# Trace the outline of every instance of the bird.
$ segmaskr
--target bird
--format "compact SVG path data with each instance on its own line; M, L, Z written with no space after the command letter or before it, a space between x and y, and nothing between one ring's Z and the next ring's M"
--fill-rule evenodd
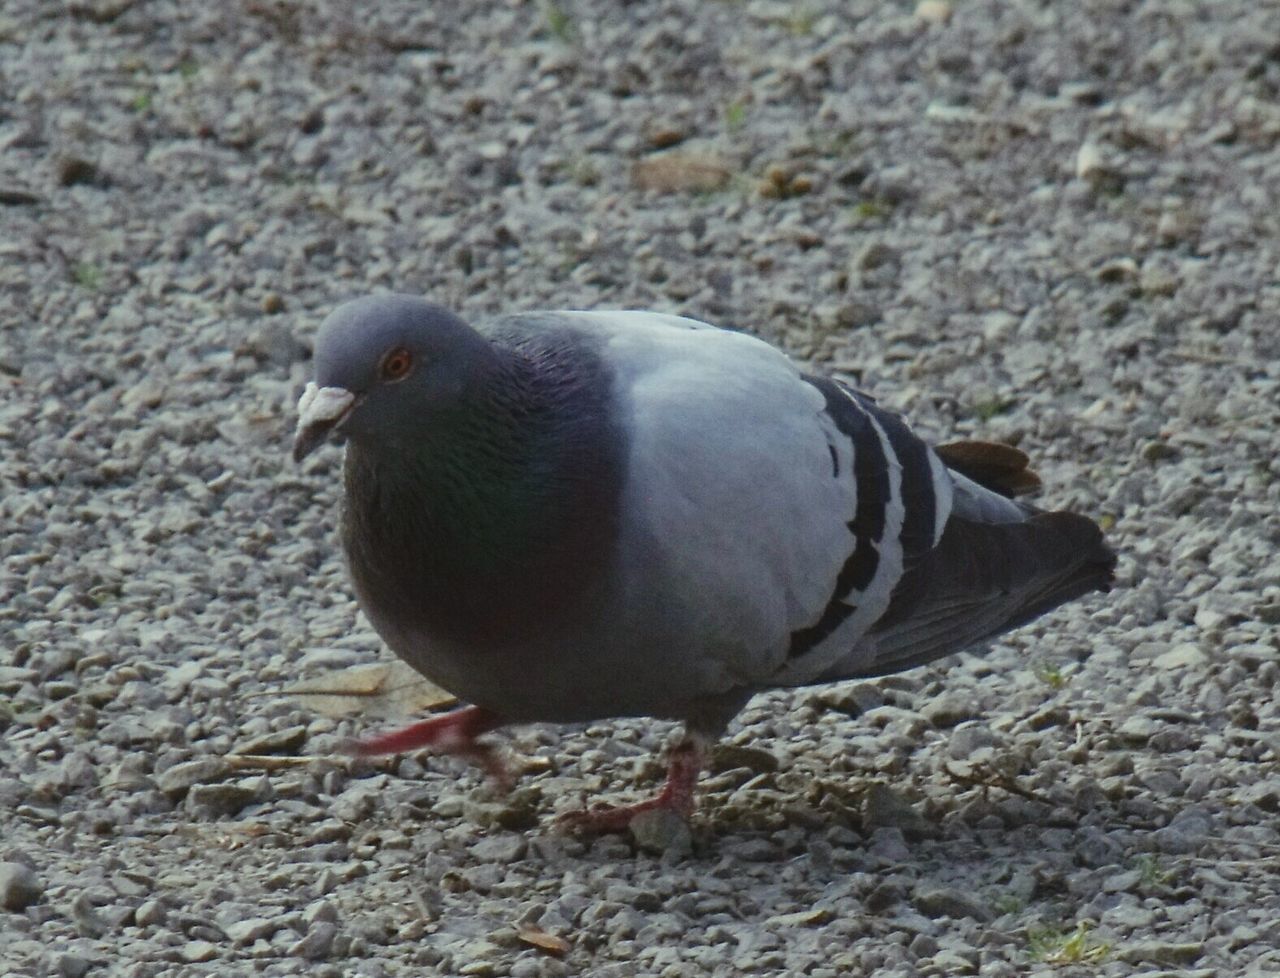
M646 311L536 311L498 315L473 324L426 298L389 292L345 301L321 322L313 347L314 376L301 395L292 455L299 464L333 434L346 439L341 540L355 596L374 629L396 656L467 705L358 742L360 754L387 754L426 747L479 762L501 783L511 776L486 733L511 725L643 717L682 722L684 732L668 753L667 779L656 796L637 803L593 808L567 818L582 831L623 831L638 814L659 810L689 819L708 752L746 703L758 693L897 673L989 642L1067 602L1111 587L1117 559L1094 520L1072 512L1043 510L1020 498L1041 487L1022 450L993 442L927 443L902 418L857 387L806 370L777 348L749 334L670 314Z

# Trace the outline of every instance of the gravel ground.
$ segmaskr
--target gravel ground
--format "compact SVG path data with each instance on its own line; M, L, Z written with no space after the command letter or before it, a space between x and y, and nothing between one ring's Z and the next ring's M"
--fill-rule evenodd
M356 16L338 1L6 0L0 11L0 548L0 975L724 975L1274 975L1280 972L1280 560L1280 10L1256 1L804 0L376 2ZM647 788L669 726L637 721L515 731L508 740L534 770L512 798L493 799L473 769L421 755L372 764L331 757L338 740L381 721L322 716L284 688L386 656L352 601L335 543L337 450L300 472L286 456L313 328L339 299L381 288L423 292L472 314L536 307L651 307L743 326L863 383L937 437L976 435L1019 443L1039 461L1049 502L1102 517L1123 554L1119 589L1054 613L989 651L886 680L758 698L718 758L690 836L656 852L620 836L585 842L555 834L553 816L593 797Z

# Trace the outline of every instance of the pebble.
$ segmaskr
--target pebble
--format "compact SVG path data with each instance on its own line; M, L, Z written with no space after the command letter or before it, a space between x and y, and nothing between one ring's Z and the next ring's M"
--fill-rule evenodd
M252 787L242 784L221 783L223 784L200 784L192 786L187 795L186 807L194 817L216 818L236 815L247 805L255 800L256 790Z
M1125 741L1134 744L1143 744L1150 740L1158 729L1158 725L1147 717L1139 716L1132 716L1125 719L1117 731L1118 736Z
M1118 948L1115 952L1117 959L1133 964L1148 963L1166 966L1176 966L1194 963L1204 954L1204 944L1199 942L1183 942L1141 941Z
M185 943L180 952L181 960L190 964L202 963L214 960L218 955L218 949L213 943L203 940L198 940Z
M0 862L0 906L9 911L21 911L40 900L43 894L43 886L39 878L31 868L25 864L13 862Z
M936 834L936 827L928 822L911 803L882 782L876 782L867 787L863 802L863 825L869 832L881 828L896 828L906 837L918 839L928 835Z
M474 857L482 862L511 863L525 858L528 847L525 839L521 836L513 834L502 834L481 839L471 846L471 851Z
M62 953L56 959L56 969L61 978L84 978L94 963L87 958L74 954Z
M920 710L920 714L933 726L940 729L953 727L978 715L978 711L972 702L960 698L943 696L925 703Z
M135 909L134 922L139 927L162 926L168 913L160 900L152 899L144 901Z
M637 845L643 851L658 854L670 854L677 857L691 853L693 846L692 832L686 819L667 809L658 808L640 812L630 821L629 830Z
M269 938L280 928L280 924L275 918L252 917L226 924L223 928L228 938L239 945L250 944L260 939Z
M207 784L223 779L231 773L230 767L222 758L214 756L206 756L177 764L163 771L156 779L157 786L160 790L174 798L179 798L185 795L193 786Z
M868 855L888 863L899 863L908 860L912 853L906 843L903 832L898 828L876 828L871 833L871 840L866 850Z
M1209 661L1209 657L1196 643L1184 642L1176 645L1167 651L1155 657L1152 661L1152 668L1161 672L1169 671L1203 665Z
M928 917L970 918L984 922L994 919L995 914L987 904L966 893L953 888L924 887L913 893L912 902L918 911Z
M288 954L314 961L322 960L328 956L333 945L337 930L337 926L331 922L320 920L311 924L304 937L289 947Z

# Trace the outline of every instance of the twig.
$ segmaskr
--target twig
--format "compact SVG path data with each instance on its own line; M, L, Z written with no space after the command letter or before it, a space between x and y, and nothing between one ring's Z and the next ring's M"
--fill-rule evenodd
M944 765L944 771L954 780L962 784L976 787L991 788L997 788L1053 808L1055 803L1039 793L1024 788L1018 785L1010 778L994 774L990 775L993 780L986 780L954 770L948 765Z
M260 769L271 771L306 766L316 762L333 759L321 756L293 756L271 755L228 754L222 757L231 767L238 769Z

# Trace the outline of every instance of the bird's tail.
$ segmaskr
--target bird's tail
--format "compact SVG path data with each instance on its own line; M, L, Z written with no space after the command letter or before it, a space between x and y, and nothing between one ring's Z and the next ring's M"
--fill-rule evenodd
M1100 527L1087 517L1065 512L1034 513L1020 522L992 523L952 515L939 544L903 576L884 615L863 640L874 647L874 657L859 656L859 669L842 673L838 664L822 681L892 673L920 665L989 640L1091 591L1110 589L1117 557L1104 541Z

